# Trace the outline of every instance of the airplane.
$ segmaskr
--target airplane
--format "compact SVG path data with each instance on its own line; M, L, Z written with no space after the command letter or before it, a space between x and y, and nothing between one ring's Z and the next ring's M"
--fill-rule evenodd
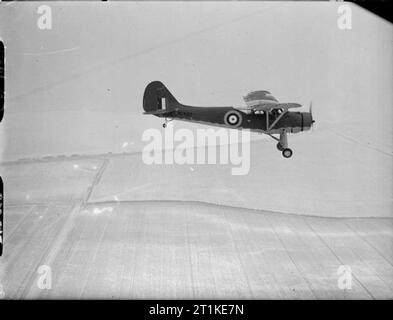
M278 142L276 146L279 151L281 151L284 158L290 158L294 152L288 147L287 134L300 132L310 130L314 122L312 115L312 104L310 103L309 112L290 112L289 109L302 107L297 103L279 103L277 99L272 96L269 91L260 90L251 92L243 98L247 106L238 108L230 107L199 107L180 104L162 82L158 81L153 81L147 85L144 92L143 101L144 114L157 116L165 119L163 126L165 128L168 122L174 120L179 120L199 123L235 129L246 129L268 135ZM275 134L280 137L274 137Z

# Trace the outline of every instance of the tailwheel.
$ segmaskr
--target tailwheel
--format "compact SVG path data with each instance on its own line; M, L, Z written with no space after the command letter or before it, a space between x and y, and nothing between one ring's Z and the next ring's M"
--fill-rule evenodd
M283 157L288 158L290 158L291 157L293 153L291 149L287 148L286 148L282 150L282 153Z
M279 151L283 151L283 148L281 144L279 143L278 142L276 146Z

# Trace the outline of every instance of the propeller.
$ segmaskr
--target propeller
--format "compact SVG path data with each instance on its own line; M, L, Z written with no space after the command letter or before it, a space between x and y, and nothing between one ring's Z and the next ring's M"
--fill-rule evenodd
M312 122L311 123L311 127L313 131L313 128L315 121L313 118L312 111L312 104L313 106L312 101L311 99L309 106L309 111L311 118Z

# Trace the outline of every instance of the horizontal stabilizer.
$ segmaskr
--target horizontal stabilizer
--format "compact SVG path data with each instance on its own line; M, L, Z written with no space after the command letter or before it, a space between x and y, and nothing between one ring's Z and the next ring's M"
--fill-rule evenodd
M155 115L160 115L172 113L175 110L162 110L158 109L156 110L145 112L142 114Z

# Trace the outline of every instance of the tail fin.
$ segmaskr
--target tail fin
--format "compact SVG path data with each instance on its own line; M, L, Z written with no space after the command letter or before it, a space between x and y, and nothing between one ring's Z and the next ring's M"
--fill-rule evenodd
M143 107L146 113L164 113L171 110L180 105L179 103L161 81L155 81L148 84L145 90L143 100Z

